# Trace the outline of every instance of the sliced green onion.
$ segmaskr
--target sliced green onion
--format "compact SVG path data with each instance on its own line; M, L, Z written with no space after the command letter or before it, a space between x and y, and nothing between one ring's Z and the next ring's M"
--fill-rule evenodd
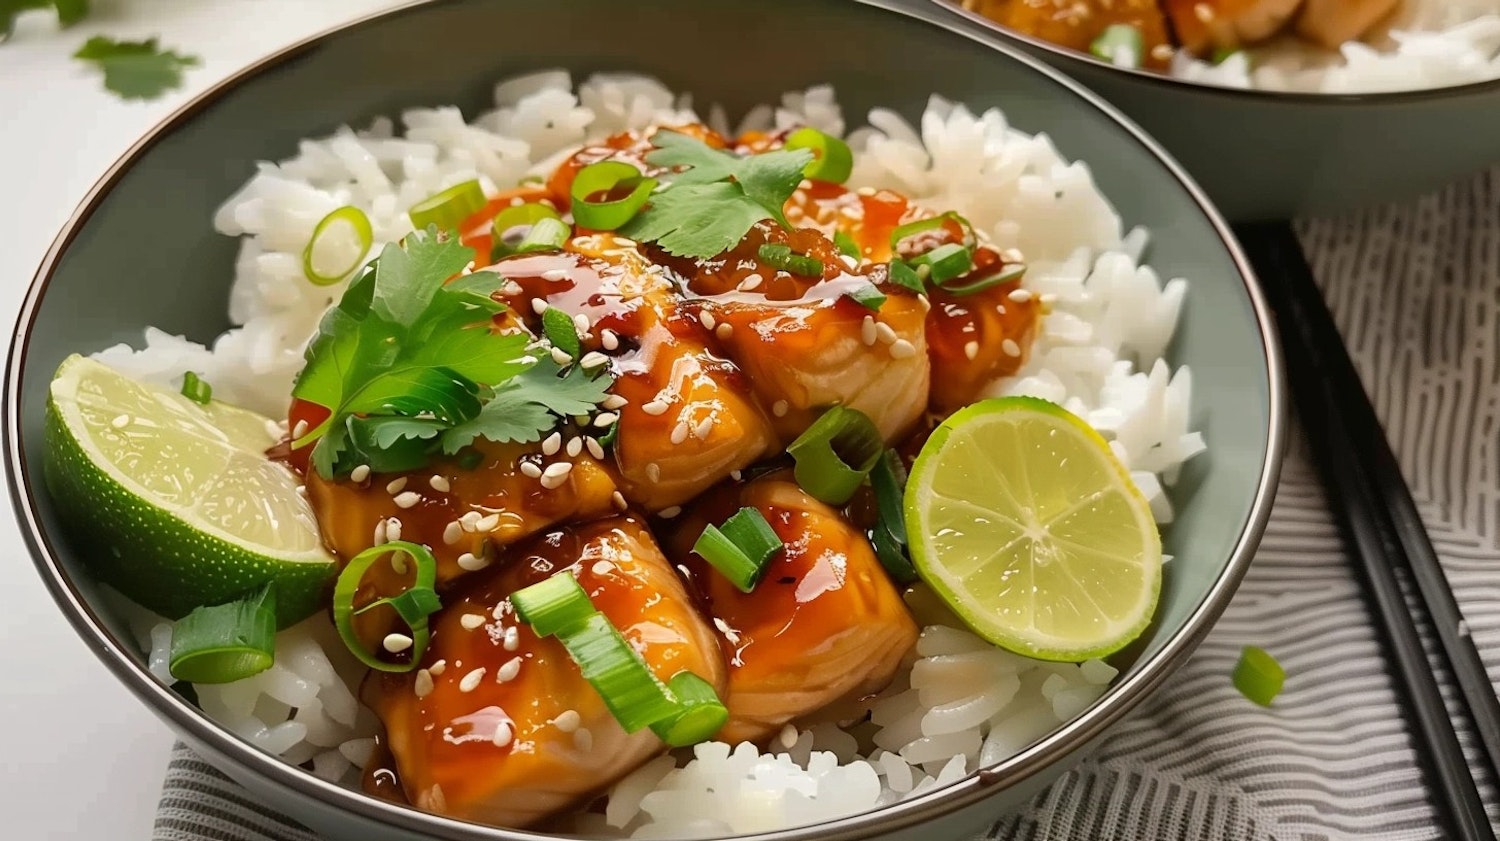
M815 258L795 253L791 247L784 244L766 243L758 247L758 256L761 261L775 269L786 271L792 274L810 277L821 277L823 270L823 264Z
M602 613L595 612L582 623L573 625L558 634L558 638L625 731L631 733L675 715L679 709L670 691L651 671L641 656ZM564 571L563 576L573 577Z
M862 258L862 250L852 236L841 230L835 232L833 241L841 253L857 260Z
M908 555L906 546L894 536L885 522L880 522L870 532L870 539L877 558L893 582L902 585L916 582L919 577Z
M510 600L518 616L530 625L538 636L550 636L585 621L596 612L587 594L571 574L560 573L513 593Z
M205 405L209 404L212 398L212 386L206 381L201 379L193 371L185 371L181 391L182 395L198 403Z
M582 227L599 231L612 231L630 221L645 205L658 184L657 179L646 177L635 167L621 161L601 161L584 167L577 173L570 189L573 218ZM595 200L590 197L603 193L606 197L615 194L622 190L630 190L623 198Z
M335 284L359 267L361 261L373 243L373 230L368 216L359 208L352 206L343 206L329 213L319 221L302 253L302 264L304 276L313 284L322 286ZM353 230L359 248L350 265L332 274L323 274L314 267L314 250L329 227L340 222L347 223Z
M870 480L876 499L878 512L882 523L886 525L893 537L903 544L909 542L904 520L904 491L907 475L899 453L889 448L881 456L871 470Z
M563 248L573 231L567 224L559 219L544 218L537 221L515 247L515 253L524 253L538 251L557 250Z
M545 336L552 345L566 353L571 357L577 358L581 351L581 343L574 320L567 313L556 307L550 307L542 312L542 325Z
M268 583L249 597L225 604L197 608L174 624L170 641L169 672L174 678L192 683L212 684L233 682L264 671L273 665L276 627L275 592Z
M728 711L711 684L691 671L680 671L668 683L668 688L676 702L676 711L671 717L652 724L651 728L662 741L673 747L684 747L708 740L721 729L728 718Z
M925 286L921 278L910 265L899 259L894 259L889 263L888 272L890 280L896 284L919 294L925 292Z
M1234 56L1240 54L1242 50L1235 48L1218 47L1213 53L1211 57L1211 63L1215 65L1220 65Z
M1136 27L1128 24L1114 24L1106 28L1090 45L1090 53L1119 67L1139 68L1144 50L1142 34Z
M1246 698L1259 705L1268 706L1281 691L1284 685L1285 671L1272 655L1262 649L1252 646L1245 646L1233 673L1233 684Z
M784 545L760 511L750 507L744 507L720 526L707 525L692 549L712 565L742 592L750 593L762 577L768 560Z
M509 207L497 214L492 222L491 229L492 237L491 260L498 260L516 252L516 247L511 244L512 239L507 236L517 229L528 230L542 219L561 219L560 214L553 208L538 201ZM525 236L524 232L514 239L518 243Z
M972 252L968 247L954 243L948 243L939 246L926 253L914 258L910 261L921 277L921 266L927 266L927 280L940 285L947 281L961 276L969 272L973 267Z
M880 433L868 416L857 410L842 406L833 406L821 416L788 447L787 451L795 461L794 476L799 485L812 496L829 505L842 505L853 495L881 456L883 445Z
M611 449L614 445L618 437L620 422L617 420L610 425L606 434L598 438L600 445L607 450Z
M804 127L793 132L785 139L784 148L789 150L810 149L816 157L802 169L805 177L830 183L841 184L848 180L852 171L853 158L851 149L843 140L810 127Z
M880 292L878 288L872 284L866 283L845 294L849 298L873 311L879 311L888 297Z
M341 637L348 648L365 665L382 672L403 673L415 669L430 641L428 617L442 608L435 590L437 563L432 554L423 546L405 541L391 541L369 548L353 557L340 574L335 586L332 609L334 621ZM353 627L354 617L381 606L390 606L410 629L413 642L408 662L398 663L385 660L366 648ZM396 552L405 553L416 564L413 586L396 596L383 598L357 608L354 601L365 573L378 561Z
M1027 267L1022 264L1014 264L993 275L968 283L953 284L949 283L940 283L943 289L952 294L961 296L974 294L989 288L1011 282L1024 276Z
M948 221L955 222L962 229L963 245L972 245L975 241L972 224L963 216L955 212L949 211L937 216L919 220L897 226L890 235L890 246L893 254L898 254L900 244L906 239L926 232L945 228Z
M413 205L407 212L416 230L424 230L430 225L436 225L439 230L453 230L458 228L465 220L484 207L486 200L479 180L469 180L452 186Z

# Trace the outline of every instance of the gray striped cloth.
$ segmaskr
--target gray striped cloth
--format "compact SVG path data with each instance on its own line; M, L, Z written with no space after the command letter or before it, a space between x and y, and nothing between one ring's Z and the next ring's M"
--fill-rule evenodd
M999 820L988 835L997 841L1185 841L1201 839L1380 839L1387 841L1441 839L1366 609L1300 436L1294 436L1270 526L1249 575L1222 620L1188 664L1114 732L1094 756L1018 813ZM1412 203L1301 223L1298 230L1395 448L1494 684L1500 685L1500 168ZM316 836L266 809L180 745L169 763L154 841L316 841ZM1243 645L1260 645L1279 657L1289 675L1286 689L1269 711L1244 702L1228 678ZM1492 780L1483 783L1492 822L1500 827L1500 807Z

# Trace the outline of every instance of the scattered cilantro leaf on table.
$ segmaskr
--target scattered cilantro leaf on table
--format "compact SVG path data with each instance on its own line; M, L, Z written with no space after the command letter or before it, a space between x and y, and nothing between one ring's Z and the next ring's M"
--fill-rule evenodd
M782 209L803 178L803 168L814 158L810 149L780 150L745 156L713 148L683 133L661 130L652 137L657 148L646 154L647 163L679 170L668 176L667 186L654 193L644 210L623 227L620 233L635 240L655 242L669 253L683 257L710 258L732 247L742 239L757 222L769 218L789 228Z
M10 35L13 30L15 18L24 11L55 8L60 24L65 27L74 24L86 16L89 10L89 0L0 0L0 38Z
M96 64L104 73L104 87L126 99L151 99L180 86L184 69L200 64L198 58L161 48L155 37L141 41L117 41L104 35L91 38L74 54L75 58Z

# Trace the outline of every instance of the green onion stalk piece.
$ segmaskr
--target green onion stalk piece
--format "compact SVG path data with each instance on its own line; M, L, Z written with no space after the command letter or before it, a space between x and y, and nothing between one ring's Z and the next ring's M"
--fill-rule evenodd
M571 574L560 573L513 593L510 600L519 618L529 624L538 636L551 636L571 627L582 624L597 612L587 594Z
M940 283L941 287L949 293L960 296L975 294L995 286L1011 282L1020 279L1026 273L1026 266L1021 264L1014 264L1005 267L1000 271L987 277L966 283L952 283L951 279Z
M766 243L758 247L758 256L761 261L775 269L806 277L821 277L823 270L823 264L815 258L795 253L791 247L784 244Z
M784 545L760 511L751 507L744 507L719 526L707 525L692 550L713 566L741 591L747 593L751 592L762 577L769 560Z
M852 173L853 157L851 149L843 140L810 127L806 127L792 132L785 140L784 147L789 150L808 149L814 153L814 159L804 167L803 172L806 178L842 185Z
M318 222L302 253L302 265L304 276L313 284L323 286L335 284L358 268L373 242L373 230L368 216L359 208L352 206L343 206L329 213ZM352 263L336 272L325 274L318 271L314 264L314 252L317 245L330 228L339 223L345 223L352 228L359 247Z
M1245 646L1233 671L1233 684L1246 698L1259 705L1270 706L1275 697L1280 693L1284 685L1285 673L1282 667L1272 655L1262 649L1252 646Z
M209 404L212 398L212 387L208 382L202 379L194 371L185 371L181 393L186 397L198 403L205 405Z
M572 234L572 228L559 219L543 218L536 221L515 247L515 253L525 253L537 251L549 251L562 249Z
M517 247L519 243L535 224L543 219L561 219L560 215L554 208L539 202L531 202L506 208L496 215L491 224L492 241L491 260L496 261L517 252ZM517 229L523 232L516 234Z
M1116 66L1133 69L1140 67L1144 49L1142 33L1134 26L1127 24L1115 24L1106 28L1090 45L1090 53Z
M729 718L727 708L707 681L690 671L677 672L667 684L676 701L677 709L673 715L651 725L653 732L669 746L682 747L711 739Z
M404 673L415 669L430 641L429 616L442 608L435 590L437 563L432 554L423 546L405 541L391 541L363 551L351 559L340 575L335 585L332 608L334 621L341 637L352 653L370 668L389 673ZM354 631L353 617L387 604L396 612L412 632L409 661L400 663L388 661L367 649ZM394 553L404 553L417 565L412 586L398 595L377 600L360 607L354 606L354 599L364 575L378 561Z
M231 603L196 608L173 625L169 653L169 673L178 680L199 684L227 683L247 678L273 666L276 625L274 589L268 584L252 595Z
M942 285L969 272L973 267L972 252L968 247L954 243L949 243L938 246L926 253L913 258L910 262L920 277L926 267L926 278L929 282Z
M879 311L888 298L873 284L865 283L844 294L850 299L873 311Z
M914 583L919 578L909 556L907 545L909 540L904 520L903 497L907 475L900 456L895 450L886 450L871 471L869 478L876 500L879 520L869 534L878 559L892 579L899 584Z
M837 230L834 235L834 242L841 253L857 260L862 258L862 250L858 244L851 235L841 230Z
M409 210L408 214L416 230L424 230L430 225L436 225L440 230L455 231L464 221L484 207L486 200L483 190L478 180L469 180L452 186L413 205Z
M574 220L581 227L598 231L613 231L623 226L640 212L659 183L656 179L643 176L635 166L619 161L602 161L584 167L577 173L570 189L570 195ZM601 194L607 197L599 201L593 197ZM623 196L612 198L622 191L628 191Z
M885 446L878 430L868 416L857 410L842 406L834 406L823 414L788 447L787 451L795 461L794 476L799 485L812 496L829 505L842 505L850 499L880 458Z

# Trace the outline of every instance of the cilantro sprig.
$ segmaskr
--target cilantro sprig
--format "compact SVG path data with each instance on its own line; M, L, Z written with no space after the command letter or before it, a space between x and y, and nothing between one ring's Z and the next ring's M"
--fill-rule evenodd
M15 17L23 11L52 8L56 10L59 22L64 27L71 26L87 16L89 9L89 0L0 0L0 39L9 36L13 30Z
M664 129L652 136L655 149L645 155L646 162L678 171L665 176L668 184L653 195L646 207L619 231L634 240L653 242L675 256L705 259L721 253L739 243L756 223L769 218L790 229L782 208L803 179L803 169L814 157L808 149L780 150L744 156L716 149L688 135Z
M566 371L527 352L531 339L523 334L497 334L491 329L492 317L505 307L490 296L505 281L493 272L477 272L455 278L475 256L473 250L440 235L435 226L408 236L403 244L391 244L353 281L338 304L327 312L305 354L306 363L293 391L295 397L331 410L328 419L293 442L294 447L312 446L311 464L324 477L342 476L361 463L380 473L419 468L439 451L454 455L481 436L498 442L537 441L564 418L589 413L607 394L610 378L589 376L575 366Z
M199 58L162 48L155 37L139 41L119 41L103 36L91 37L74 55L75 58L95 64L103 71L104 86L124 99L153 99L181 85L184 70L199 64Z

